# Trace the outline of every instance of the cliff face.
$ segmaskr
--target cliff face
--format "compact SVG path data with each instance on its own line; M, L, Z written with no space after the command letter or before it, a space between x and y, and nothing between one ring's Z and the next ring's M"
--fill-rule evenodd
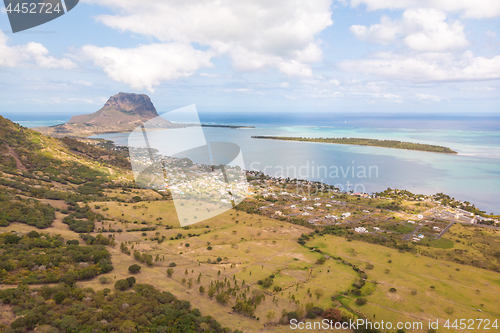
M35 128L39 132L56 137L62 137L66 136L73 137L84 137L97 134L132 131L142 123L159 116L149 96L143 94L121 93L111 96L104 106L96 112L89 114L73 116L66 124L50 127ZM154 121L154 126L158 128L172 128L180 126L159 118Z

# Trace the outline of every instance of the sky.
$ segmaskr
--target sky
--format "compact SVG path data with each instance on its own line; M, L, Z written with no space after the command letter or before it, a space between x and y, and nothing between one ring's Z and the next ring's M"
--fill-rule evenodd
M23 32L12 34L5 8L0 12L0 115L61 115L90 113L99 109L111 95L121 92L145 93L149 95L160 113L195 103L200 112L260 113L279 112L306 112L383 114L500 114L500 0L237 0L81 0L77 7L60 18Z

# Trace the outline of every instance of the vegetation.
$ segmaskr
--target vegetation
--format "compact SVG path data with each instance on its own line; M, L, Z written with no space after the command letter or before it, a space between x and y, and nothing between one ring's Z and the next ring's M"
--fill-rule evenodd
M42 229L49 227L55 218L55 212L54 208L47 204L44 204L37 200L31 199L24 199L20 197L12 198L3 193L0 193L0 226L6 227L12 222L21 222Z
M262 136L252 136L252 138L261 139L283 140L288 141L315 142L322 143L345 144L350 145L371 146L380 147L401 149L422 151L452 154L457 154L457 152L446 147L434 145L404 142L393 140L384 140L360 138L314 138L292 137Z
M141 269L141 266L137 265L138 264L134 264L132 265L128 268L129 272L135 274L135 273L139 273Z
M81 289L60 284L53 287L44 286L39 289L31 290L27 288L8 289L0 291L0 299L6 304L10 304L18 317L9 327L1 331L8 333L32 331L35 327L44 328L46 333L56 330L63 332L180 332L231 332L210 317L203 317L198 309L191 309L190 302L179 300L170 293L159 291L150 285L140 284L134 285L133 292L119 289L113 293L106 289L97 292L90 288ZM120 285L127 286L126 290L130 288L130 284L126 279L118 281Z
M61 281L72 284L78 280L88 280L98 275L112 270L109 252L102 245L88 246L83 246L70 244L64 245L64 241L61 237L42 234L33 231L23 236L10 233L0 234L0 281L5 284L14 284L22 282L26 284L55 283Z

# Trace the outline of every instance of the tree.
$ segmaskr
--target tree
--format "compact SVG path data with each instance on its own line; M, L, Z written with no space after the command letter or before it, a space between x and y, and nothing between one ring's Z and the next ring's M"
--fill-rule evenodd
M229 302L229 295L227 293L223 292L217 295L216 296L216 300L217 302L222 304L225 305Z
M168 268L166 272L168 276L168 277L172 277L172 276L174 272L175 271L171 268Z
M318 300L324 295L324 291L321 289L316 289L315 291L315 295L316 295Z
M61 290L61 291L56 292L53 297L54 300L56 304L60 304L67 296L66 292L65 292Z
M125 320L120 326L120 327L119 331L125 333L131 333L136 332L136 323L130 320Z
M205 290L206 289L202 286L199 287L199 292L202 294L204 294Z
M359 298L356 300L356 304L360 306L365 305L367 302L366 298Z
M141 268L142 267L136 264L132 264L134 265L131 265L128 269L130 273L135 274L140 272Z

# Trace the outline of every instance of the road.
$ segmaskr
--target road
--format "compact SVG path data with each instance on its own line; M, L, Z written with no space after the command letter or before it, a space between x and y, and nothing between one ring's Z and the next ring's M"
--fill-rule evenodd
M440 234L435 238L436 240L440 238L454 225L455 221L452 221L446 228L442 230Z
M418 231L424 226L420 225L418 227L414 229L411 233L408 234L403 237L403 240L407 241L411 239L412 237L413 239L414 234L418 232Z

